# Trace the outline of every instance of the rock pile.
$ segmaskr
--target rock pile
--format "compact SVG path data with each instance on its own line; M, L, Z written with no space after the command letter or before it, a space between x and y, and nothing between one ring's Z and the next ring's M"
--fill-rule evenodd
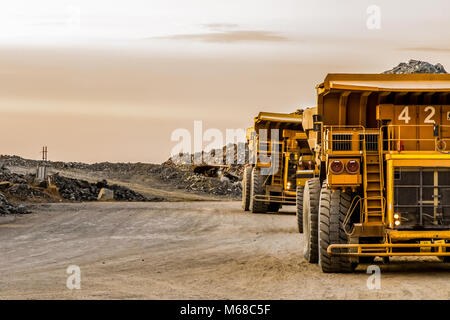
M0 214L24 214L29 213L25 206L21 205L16 205L9 203L4 194L0 192Z
M397 66L390 70L383 72L386 74L402 74L423 73L447 73L443 66L439 63L435 65L427 62L416 60L411 60L407 63L401 63Z
M104 188L105 189L113 191L114 195L114 200L119 201L136 201L140 202L147 201L163 201L163 198L155 197L150 198L142 195L128 188L122 186L116 185L118 184L109 185L107 180L104 180L97 182L96 187L100 190Z
M128 188L114 184L110 186L106 180L95 183L89 183L88 181L69 178L55 174L50 177L51 182L58 188L59 194L63 199L71 201L96 201L101 188L105 188L114 192L114 200L121 201L163 201L164 199L157 197L147 197ZM34 175L25 175L14 173L4 167L0 167L0 189L4 198L5 195L14 200L27 201L52 202L61 199L50 193L46 193L46 186L37 186L33 185Z
M151 170L151 174L163 181L169 183L178 189L184 190L197 193L205 193L218 196L228 196L234 198L238 198L241 196L242 188L240 181L232 182L229 178L223 177L222 178L208 177L204 175L194 173L191 165L176 165L169 161Z
M53 184L57 187L62 198L71 201L96 201L102 188L108 189L114 191L114 200L119 201L135 201L139 202L148 201L163 201L164 199L157 197L147 197L128 188L114 184L115 185L109 185L106 179L96 183L89 183L88 181L75 179L64 177L58 174L53 174L50 178Z
M7 181L16 184L26 184L32 181L34 177L30 176L26 176L19 174L13 173L5 167L0 167L0 181Z
M0 189L3 193L8 195L16 200L26 201L27 200L36 200L49 201L52 197L39 189L32 186L31 184L34 179L34 175L23 175L11 172L6 167L0 167Z
M48 194L36 188L24 183L19 183L21 184L15 184L11 186L11 187L7 189L7 192L16 199L23 201L39 199L40 200L52 201L52 197Z
M71 201L93 201L97 200L99 189L95 184L92 184L87 181L68 178L55 174L50 177L53 184L58 188L60 196L65 199Z

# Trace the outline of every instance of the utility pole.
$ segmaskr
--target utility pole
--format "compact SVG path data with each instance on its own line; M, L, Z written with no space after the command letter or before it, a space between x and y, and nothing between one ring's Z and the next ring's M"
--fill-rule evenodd
M36 172L36 176L35 183L38 184L42 184L42 182L46 182L47 180L47 167L48 155L48 151L47 146L43 146L45 147L42 147L42 163L38 165Z
M46 162L48 161L48 153L47 146L44 146L42 149L42 160Z

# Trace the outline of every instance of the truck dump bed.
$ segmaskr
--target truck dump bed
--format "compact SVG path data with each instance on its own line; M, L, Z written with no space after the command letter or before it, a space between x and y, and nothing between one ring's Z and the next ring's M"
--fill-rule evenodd
M384 104L409 105L424 105L428 104L439 105L450 105L450 74L329 74L321 84L317 86L318 100L318 113L322 115L324 125L361 125L367 128L376 128L378 124L376 115L377 105Z

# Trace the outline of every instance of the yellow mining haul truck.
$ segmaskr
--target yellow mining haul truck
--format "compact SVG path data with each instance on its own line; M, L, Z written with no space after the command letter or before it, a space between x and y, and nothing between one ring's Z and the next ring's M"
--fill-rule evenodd
M305 187L303 198L304 229L305 239L304 256L311 263L318 263L324 272L352 272L358 263L372 262L375 257L381 257L387 261L394 256L433 256L450 263L450 75L444 74L331 74L317 87L318 101L318 110L305 111L303 125L311 149L320 168L320 177L308 180Z
M307 180L314 177L314 171L303 165L302 158L308 155L312 160L312 155L307 143L307 138L302 128L303 113L299 112L290 114L261 112L254 120L254 126L247 130L247 140L249 147L249 165L245 167L243 181L242 204L243 209L255 213L276 212L284 205L296 205L297 198L297 188L303 192L303 187ZM303 215L298 223L302 224ZM298 230L303 230L302 225Z

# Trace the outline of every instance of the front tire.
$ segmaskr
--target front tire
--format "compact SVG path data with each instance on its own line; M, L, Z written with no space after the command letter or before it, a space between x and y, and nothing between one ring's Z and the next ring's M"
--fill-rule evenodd
M326 183L323 184L320 196L319 221L319 232L318 236L319 244L319 265L324 273L346 273L353 272L357 264L350 262L349 257L341 256L331 256L326 252L330 244L344 244L348 243L348 238L342 227L343 222L350 206L352 199L350 195L339 190L333 192L327 188ZM340 252L346 252L346 249L340 249Z
M307 181L304 189L303 202L303 223L304 245L304 257L308 262L313 263L318 263L318 212L320 189L320 182L319 178L314 178Z
M304 187L302 186L297 186L296 193L296 213L298 229L299 233L303 233L303 199Z
M261 174L259 169L253 168L251 176L251 187L249 207L252 213L266 213L268 210L268 204L267 202L255 200L255 195L265 195L265 187L264 183L267 177L262 175Z

